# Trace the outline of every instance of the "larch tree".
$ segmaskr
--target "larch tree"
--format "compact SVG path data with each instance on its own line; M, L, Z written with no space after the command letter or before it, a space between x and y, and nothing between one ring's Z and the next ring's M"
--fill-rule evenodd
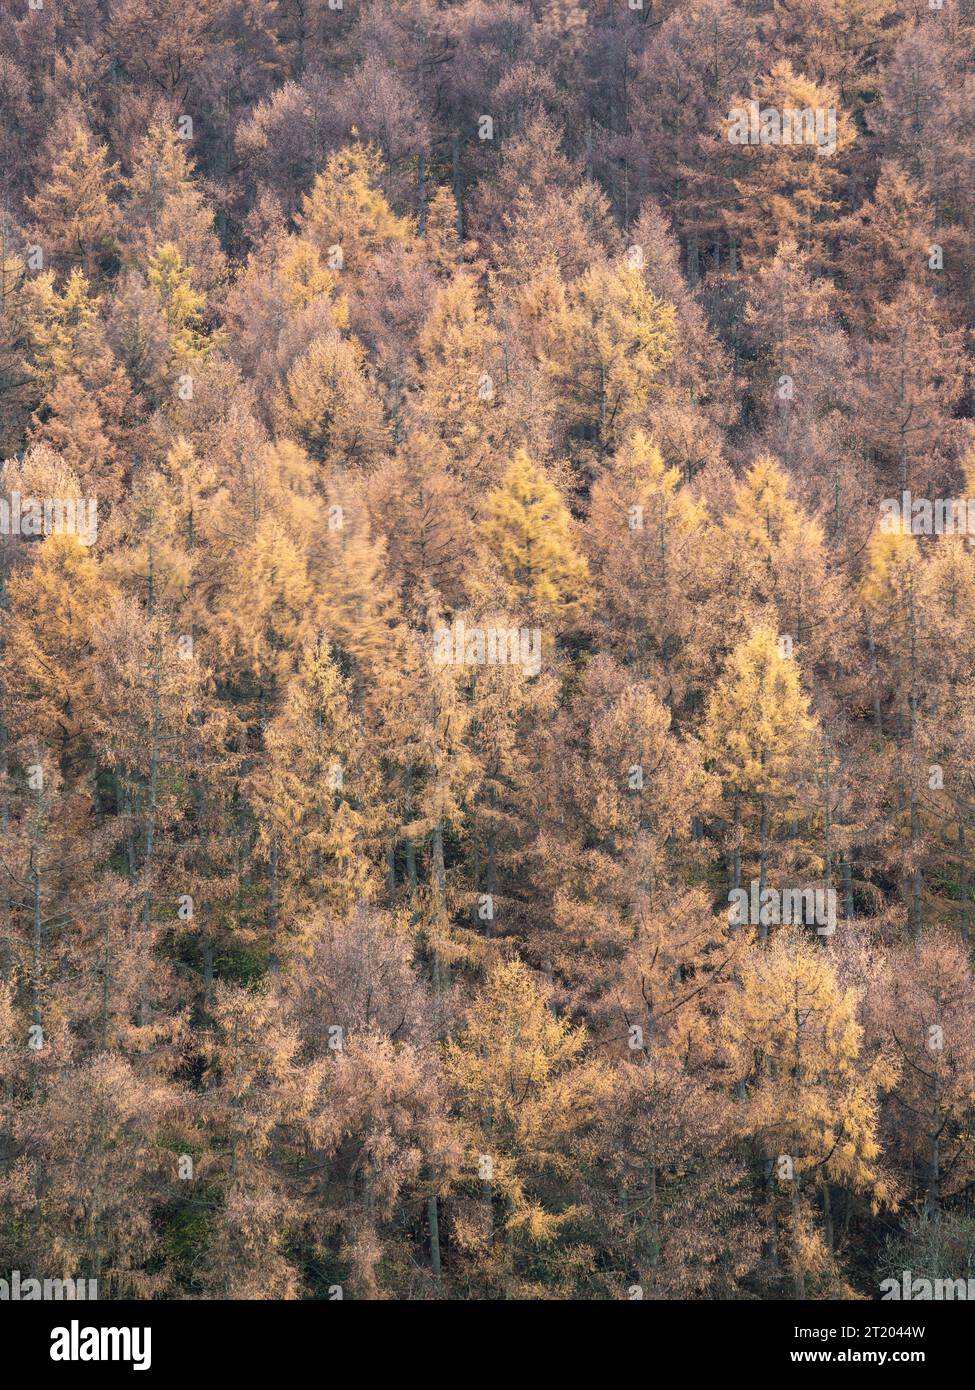
M643 431L637 431L623 444L592 488L587 531L589 561L602 602L594 606L591 620L601 646L607 645L634 672L652 681L660 697L676 707L701 696L721 620L712 596L715 589L713 533L706 505L680 484L679 470L668 467L657 444Z
M347 688L331 656L327 638L321 634L307 645L298 669L282 693L280 707L264 728L265 755L250 776L249 794L259 825L258 850L267 856L272 867L271 893L281 899L281 913L291 933L300 939L304 915L314 909L347 914L370 895L370 843L376 833L374 804L378 788L375 768L371 766L362 734L350 713ZM270 944L276 968L283 952L276 938ZM272 921L276 932L279 914L275 904Z
M763 1173L772 1234L770 1256L774 1266L781 1262L791 1277L796 1298L843 1285L833 1260L833 1190L862 1194L874 1205L893 1205L897 1187L882 1161L879 1128L880 1095L895 1083L899 1070L892 1050L868 1049L858 1014L858 992L840 982L835 963L804 926L782 929L768 950L753 950L740 966L741 990L732 993L722 1025L732 1051L734 1075L742 1084L746 1131L753 1136Z
M817 722L802 687L798 663L783 653L776 631L763 625L738 645L730 655L709 699L702 731L705 756L725 788L725 819L730 822L729 888L740 889L744 857L757 864L760 895L766 891L775 833L786 818L797 818L810 810L810 791L804 784L804 766L815 744ZM763 941L769 936L767 919L755 924Z
M447 1074L458 1098L467 1151L464 1177L472 1196L468 1214L454 1216L455 1240L478 1262L480 1278L488 1278L498 1297L529 1297L548 1286L564 1291L585 1286L588 1266L583 1235L589 1214L573 1183L587 1152L595 1156L595 1127L601 1101L609 1085L605 1069L585 1056L586 1032L548 1010L545 995L524 964L511 960L495 967L473 1004L466 1025L447 1053Z
M337 247L341 256L332 256L353 279L363 275L379 250L392 243L405 241L413 234L410 220L394 214L380 188L384 169L380 155L370 145L352 145L331 155L302 204L298 221L302 234L324 252Z
M186 152L186 142L180 137L175 124L157 120L148 129L138 149L132 173L125 183L123 259L136 269L146 265L157 246L175 244L183 264L192 267L194 279L206 295L219 291L226 276L226 262L214 230L212 213L194 173L194 167Z
M746 262L770 259L780 242L790 236L818 263L822 263L829 224L841 206L838 190L841 178L841 158L856 138L856 127L834 87L818 84L783 58L756 82L749 97L735 102L731 116L722 117L727 161L734 169L733 179L737 197L727 216L729 227L743 249ZM808 114L818 112L826 118L824 128L808 126ZM751 140L752 125L758 122L757 143ZM782 128L787 114L791 112L787 131ZM798 129L798 119L805 118L807 123Z
M108 145L97 144L85 122L68 114L56 125L49 142L50 171L44 184L28 203L40 245L49 247L56 264L63 268L78 266L90 277L102 272L115 250L117 210L109 198L119 167L110 163Z
M673 352L674 307L656 298L638 270L627 261L592 266L573 288L574 328L570 360L562 368L561 384L575 407L577 426L584 440L594 445L600 458L624 438L631 427L645 423L651 411L653 390Z
M561 627L571 624L583 611L587 595L588 565L574 543L572 519L560 494L543 469L520 449L511 461L502 483L487 499L487 518L481 529L485 545L497 562L502 590L511 609L523 611L526 618L551 622Z
M361 345L350 339L319 337L295 363L275 404L275 414L279 430L302 444L311 454L329 467L370 464L380 452L384 441L385 429L381 399L367 373Z
M975 1069L975 987L965 946L941 930L930 930L893 953L888 972L872 999L873 1030L899 1061L900 1079L885 1112L885 1123L906 1180L919 1191L928 1220L939 1221L947 1204L971 1181L975 1156L971 1135L973 1073Z

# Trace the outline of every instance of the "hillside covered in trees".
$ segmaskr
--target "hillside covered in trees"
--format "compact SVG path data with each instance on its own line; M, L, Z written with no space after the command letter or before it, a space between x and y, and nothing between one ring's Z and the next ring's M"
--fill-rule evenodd
M971 355L975 300L975 0L0 0L0 1275L96 1278L102 1299L878 1300L883 1279L975 1277L975 452Z

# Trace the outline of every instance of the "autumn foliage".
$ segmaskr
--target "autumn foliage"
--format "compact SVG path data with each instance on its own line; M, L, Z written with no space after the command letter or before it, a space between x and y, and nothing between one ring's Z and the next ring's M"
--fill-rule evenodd
M81 1L0 8L0 1274L97 1278L104 1299L871 1299L891 1269L958 1278L975 1266L975 549L975 450L969 349L975 321L975 10L964 0L929 9L883 0L493 3ZM734 109L830 111L833 147L728 138ZM945 501L971 496L969 527L935 526ZM780 910L787 901L833 903L829 923Z

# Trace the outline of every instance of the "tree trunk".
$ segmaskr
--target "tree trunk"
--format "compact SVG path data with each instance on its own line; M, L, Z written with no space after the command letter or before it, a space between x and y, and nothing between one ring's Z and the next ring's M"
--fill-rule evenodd
M438 1204L437 1196L433 1193L428 1200L428 1217L430 1233L431 1265L436 1296L439 1298L441 1293L441 1260L439 1227Z
M969 944L970 929L969 878L967 860L965 827L964 821L960 816L958 826L958 845L960 872L959 892L960 900L960 926L962 938L965 944Z

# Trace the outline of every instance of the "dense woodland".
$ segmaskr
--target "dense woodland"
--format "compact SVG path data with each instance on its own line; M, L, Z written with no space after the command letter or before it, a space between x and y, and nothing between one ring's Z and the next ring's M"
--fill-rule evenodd
M975 309L975 0L683 0L21 0L0 5L0 519L26 498L96 500L97 534L7 523L0 548L0 1274L97 1278L103 1299L877 1299L882 1278L975 1276L975 551L967 535L882 524L885 499L975 499L971 338ZM836 149L729 140L729 112L749 103L835 112ZM732 918L733 893L835 893L837 928ZM497 660L497 632L520 638Z

